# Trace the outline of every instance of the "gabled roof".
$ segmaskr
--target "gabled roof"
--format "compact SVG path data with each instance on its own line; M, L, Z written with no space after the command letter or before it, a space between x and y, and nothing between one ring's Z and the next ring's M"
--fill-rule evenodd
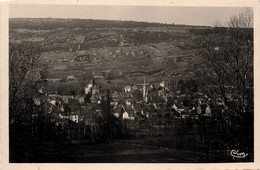
M58 114L56 113L51 113L47 115L49 118L59 118Z
M77 105L69 105L68 108L69 106L69 111L72 112L76 111L78 109Z
M151 102L160 103L164 102L164 99L162 97L158 96L153 96L151 100L149 101Z
M68 98L68 104L70 105L75 104L75 105L79 104L79 100L72 98Z
M138 111L139 113L143 110L139 104L135 103L133 105L137 113Z
M207 106L206 104L202 104L197 107L199 107L200 106L202 110L204 110L208 107Z
M65 116L69 116L69 113L67 112L62 112L58 114L61 114L59 115Z
M70 113L70 115L76 116L77 114L77 116L80 115L80 110L76 110L76 111Z
M178 109L185 107L183 105L178 103L174 103L173 106L175 105Z
M146 116L139 113L138 114L137 112L136 117L139 121L143 121L148 119L147 118Z
M130 106L125 106L125 112L127 112L131 118L132 115L133 117L134 115L134 109Z
M134 109L130 106L128 105L127 105L125 107L125 111L130 111Z
M86 51L78 51L77 56L86 55Z
M92 78L88 84L90 84L94 86L97 85L97 84L93 78Z
M57 114L61 112L59 108L57 106L53 105L52 105L50 110L52 114L53 113L56 113Z
M145 112L155 112L156 111L156 107L155 109L154 105L150 104L148 105L146 105L146 107L144 109Z
M175 102L172 107L174 110L177 110L178 108Z
M124 111L123 107L119 106L114 109L114 113L120 113L120 114L124 112Z

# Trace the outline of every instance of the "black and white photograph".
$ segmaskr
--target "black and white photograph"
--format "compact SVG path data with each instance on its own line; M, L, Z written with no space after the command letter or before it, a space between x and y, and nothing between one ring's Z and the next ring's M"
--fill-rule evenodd
M78 5L74 4L29 4L13 3L9 5L8 30L8 138L9 163L127 163L236 163L255 163L255 147L254 70L254 25L255 9L251 6L166 6L132 5Z

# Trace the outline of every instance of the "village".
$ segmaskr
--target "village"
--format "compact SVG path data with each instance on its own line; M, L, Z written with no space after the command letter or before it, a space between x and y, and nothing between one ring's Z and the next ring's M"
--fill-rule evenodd
M225 116L225 108L221 100L220 96L214 99L210 98L205 94L201 92L194 93L192 98L189 94L181 93L177 88L177 84L169 81L162 81L158 83L150 83L144 75L143 78L143 84L137 84L125 86L121 91L113 91L102 88L97 79L92 78L86 85L84 89L85 95L69 95L47 94L41 89L38 91L40 95L34 99L36 105L40 106L45 102L46 111L45 115L48 121L52 123L52 127L55 132L53 135L59 136L59 140L64 141L85 142L89 143L101 140L102 128L108 122L110 127L109 140L124 138L138 138L148 136L162 136L168 133L172 133L169 128L177 130L177 125L180 120L188 120L195 121L202 117L213 119L219 119ZM226 97L232 102L232 95ZM40 116L35 113L35 117Z

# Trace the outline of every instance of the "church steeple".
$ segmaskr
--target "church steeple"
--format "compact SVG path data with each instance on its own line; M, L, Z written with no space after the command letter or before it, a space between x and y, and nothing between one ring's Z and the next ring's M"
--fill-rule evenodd
M143 100L146 102L148 102L148 100L147 93L148 95L147 86L147 80L145 75L144 74L144 78L143 91Z

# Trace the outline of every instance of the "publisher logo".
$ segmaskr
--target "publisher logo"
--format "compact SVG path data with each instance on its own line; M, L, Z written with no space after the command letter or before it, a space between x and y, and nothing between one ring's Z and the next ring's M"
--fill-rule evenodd
M244 158L249 155L248 154L248 153L243 152L239 152L239 150L232 150L230 153L230 155L236 158Z

